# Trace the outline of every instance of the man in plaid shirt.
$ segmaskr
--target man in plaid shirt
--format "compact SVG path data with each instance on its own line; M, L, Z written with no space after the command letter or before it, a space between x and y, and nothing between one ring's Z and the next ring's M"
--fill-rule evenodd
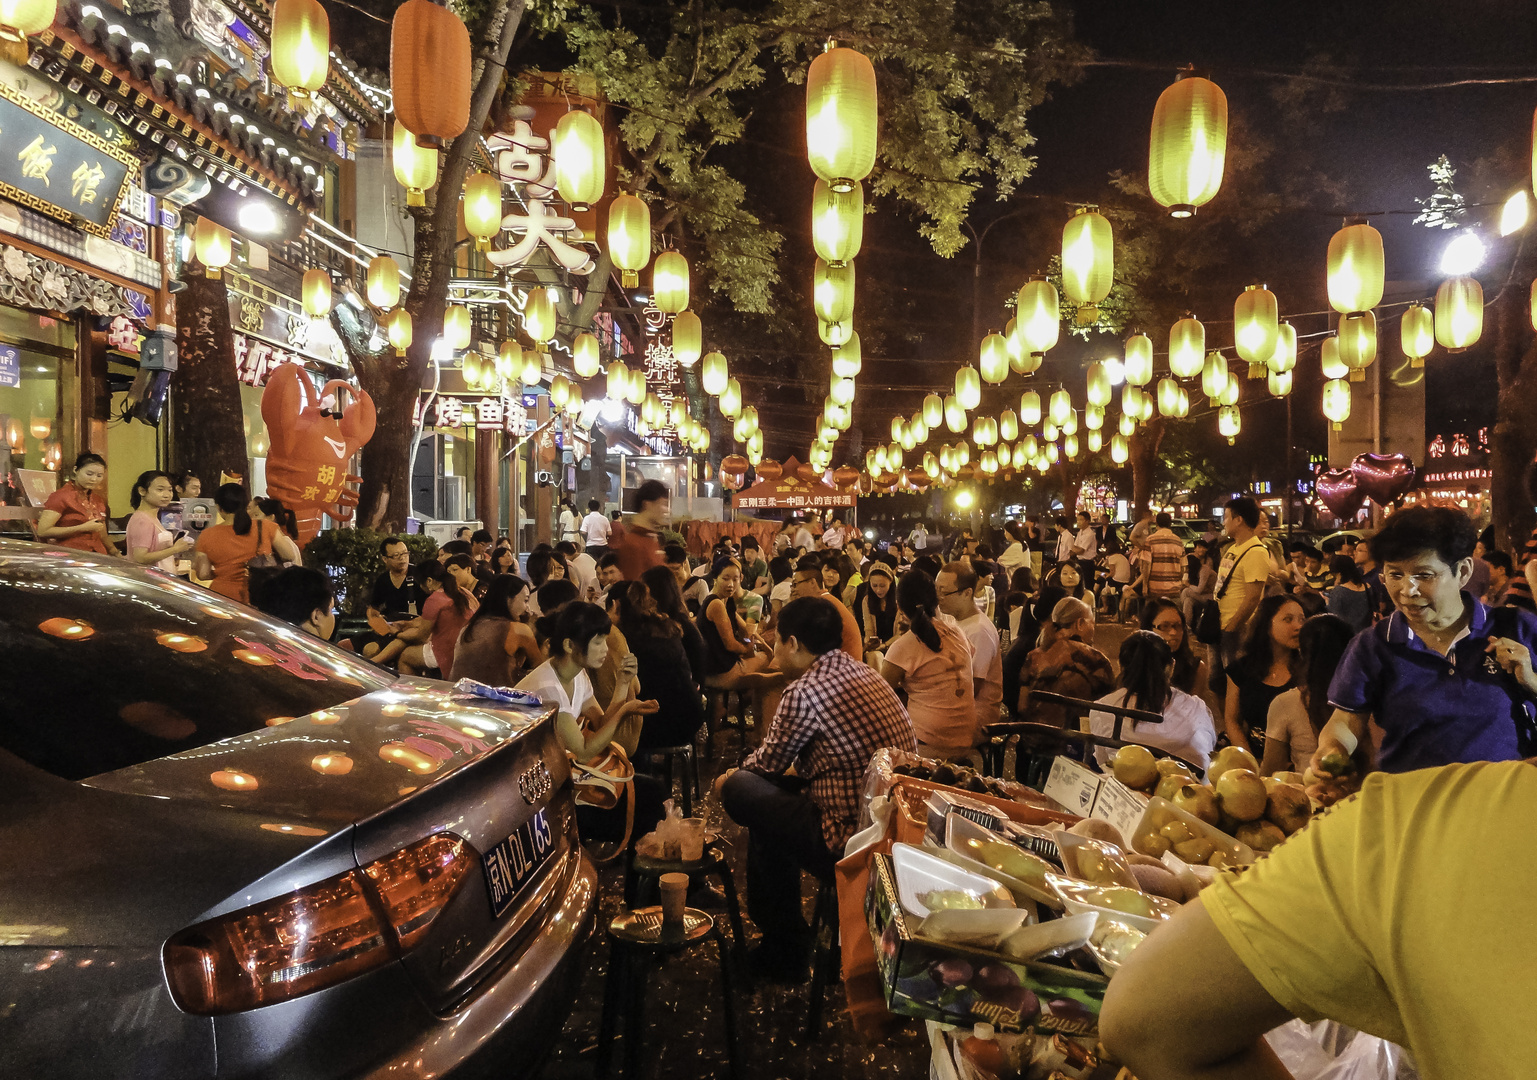
M799 981L804 978L812 942L801 908L800 874L803 869L830 883L844 845L857 828L863 777L872 756L882 746L914 751L917 743L909 716L893 689L878 673L841 650L842 618L834 603L816 596L793 599L780 611L775 659L780 670L793 680L785 690L774 720L760 747L719 782L723 806L732 819L749 830L748 911L764 938L753 963L759 974L772 979Z
M1147 539L1147 547L1151 560L1146 573L1148 594L1153 597L1174 598L1182 591L1186 583L1186 561L1184 544L1171 529L1172 517L1166 512L1160 512L1156 517L1156 530L1150 533Z

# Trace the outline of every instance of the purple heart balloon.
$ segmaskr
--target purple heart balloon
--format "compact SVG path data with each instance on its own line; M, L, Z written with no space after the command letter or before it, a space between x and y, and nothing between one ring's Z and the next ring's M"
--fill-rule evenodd
M1315 482L1315 491L1326 507L1341 521L1349 521L1364 504L1365 496L1352 469L1332 469L1319 474Z
M1386 454L1364 453L1356 457L1352 463L1351 471L1361 491L1380 506L1390 506L1412 488L1415 480L1416 470L1409 458L1401 453Z

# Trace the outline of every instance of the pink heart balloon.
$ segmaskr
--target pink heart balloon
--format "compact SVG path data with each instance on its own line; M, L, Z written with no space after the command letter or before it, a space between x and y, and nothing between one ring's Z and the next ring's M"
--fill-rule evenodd
M1361 491L1380 506L1387 507L1394 503L1414 486L1416 470L1409 458L1401 453L1387 454L1365 453L1356 457L1352 463L1351 471Z
M1349 469L1332 469L1319 474L1315 482L1315 491L1326 507L1341 521L1349 521L1364 504L1365 496L1354 473Z

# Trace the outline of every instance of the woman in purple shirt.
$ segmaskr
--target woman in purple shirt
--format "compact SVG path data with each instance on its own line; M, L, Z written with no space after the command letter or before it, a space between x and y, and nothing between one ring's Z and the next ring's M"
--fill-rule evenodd
M1330 685L1329 700L1336 711L1322 732L1312 767L1316 773L1328 754L1342 752L1353 756L1352 776L1327 792L1335 797L1359 785L1359 776L1373 766L1393 773L1460 762L1512 760L1532 755L1537 683L1531 656L1537 637L1537 616L1514 608L1490 609L1465 591L1473 571L1474 525L1463 513L1449 508L1415 507L1395 512L1369 543L1394 609L1390 615L1352 639ZM1384 736L1374 761L1367 720L1374 719Z

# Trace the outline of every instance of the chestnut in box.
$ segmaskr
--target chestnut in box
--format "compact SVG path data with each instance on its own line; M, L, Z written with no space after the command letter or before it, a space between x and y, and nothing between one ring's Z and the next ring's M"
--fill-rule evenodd
M888 1008L894 1013L963 1026L985 1021L1001 1031L1051 1033L1084 1039L1091 1048L1097 1039L1098 1017L1108 978L1044 962L1022 962L993 951L950 943L933 942L921 937L921 920L904 912L899 903L894 869L889 855L877 854L873 857L866 901L867 925L874 941Z

